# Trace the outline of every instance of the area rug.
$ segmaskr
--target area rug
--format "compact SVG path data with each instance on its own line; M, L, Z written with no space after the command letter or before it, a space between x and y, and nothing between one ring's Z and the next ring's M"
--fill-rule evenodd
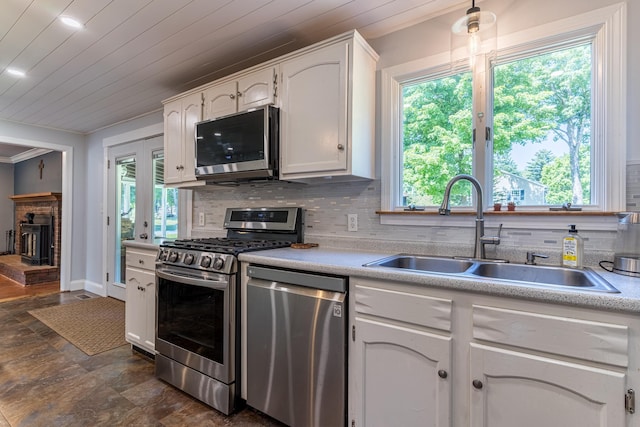
M35 317L85 353L91 356L126 344L125 338L125 307L124 302L108 297L97 297L63 305L28 311L31 315Z

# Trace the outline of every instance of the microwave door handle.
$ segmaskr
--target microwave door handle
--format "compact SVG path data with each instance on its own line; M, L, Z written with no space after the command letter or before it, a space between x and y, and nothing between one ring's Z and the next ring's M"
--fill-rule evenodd
M225 290L228 286L229 283L227 279L222 281L218 280L211 280L199 278L196 278L192 276L171 274L160 270L156 270L156 276L163 279L188 285L204 287L212 289Z

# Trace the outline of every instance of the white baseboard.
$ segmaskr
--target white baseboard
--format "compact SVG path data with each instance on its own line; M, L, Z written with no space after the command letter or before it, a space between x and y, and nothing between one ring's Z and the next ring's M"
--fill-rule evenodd
M72 290L85 290L101 296L107 296L106 288L104 284L85 280L82 281L76 281L72 282L72 286L73 285L78 282L81 286L79 288L75 289L75 285Z

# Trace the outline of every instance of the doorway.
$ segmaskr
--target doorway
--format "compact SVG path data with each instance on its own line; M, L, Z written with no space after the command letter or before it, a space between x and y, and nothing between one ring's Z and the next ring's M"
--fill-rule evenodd
M164 157L162 136L136 141L108 148L108 210L107 295L124 301L126 292L126 250L125 241L153 244L164 238L178 238L178 189L164 188Z

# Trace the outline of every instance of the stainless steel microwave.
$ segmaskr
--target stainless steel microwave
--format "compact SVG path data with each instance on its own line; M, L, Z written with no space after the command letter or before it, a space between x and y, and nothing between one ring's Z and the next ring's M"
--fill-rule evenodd
M196 123L196 175L198 179L215 182L236 182L246 180L269 179L277 179L278 173L279 121L279 109L272 106L262 107L210 120Z

